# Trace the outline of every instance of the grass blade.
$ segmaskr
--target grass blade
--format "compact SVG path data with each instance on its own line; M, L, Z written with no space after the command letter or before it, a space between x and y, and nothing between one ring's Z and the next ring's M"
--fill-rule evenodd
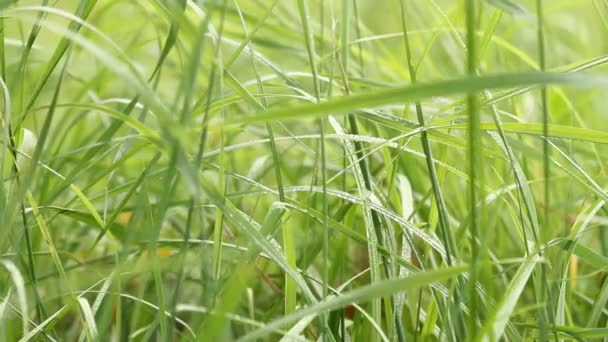
M370 108L442 96L459 95L487 90L549 84L558 84L588 87L599 86L608 83L608 79L602 76L589 74L551 73L543 73L531 72L529 73L511 73L503 75L497 75L457 79L430 83L419 83L415 85L377 91L337 98L318 104L293 106L285 109L276 109L235 120L231 120L230 124L233 125L274 120L300 119L325 115L343 113L364 108Z
M485 341L499 341L503 335L504 330L509 321L519 299L533 271L537 264L541 260L538 255L534 254L526 259L513 277L502 298L498 306L495 310L490 319L485 322L483 330L480 336L480 340Z
M364 302L380 297L396 293L405 290L418 288L433 282L445 280L453 277L467 270L468 266L461 266L463 265L432 271L414 274L404 278L389 279L344 293L339 297L333 297L301 310L289 316L284 317L267 325L266 327L243 337L240 341L249 341L261 338L273 329L279 328L284 325L298 320L312 314L318 314L326 310L342 307L347 304Z

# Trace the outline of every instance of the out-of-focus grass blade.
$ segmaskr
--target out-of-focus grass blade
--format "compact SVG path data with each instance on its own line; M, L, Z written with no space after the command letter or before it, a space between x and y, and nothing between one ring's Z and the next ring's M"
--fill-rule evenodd
M528 11L521 5L514 1L508 0L487 0L488 4L501 9L509 13L516 15L523 16L528 18L532 18L532 16L529 11Z
M265 111L265 107L254 97L252 93L243 86L234 76L234 75L227 70L225 70L224 73L225 78L224 79L225 83L250 104L257 108L257 110Z
M604 283L602 288L594 303L591 315L588 321L587 327L591 328L597 326L601 316L603 310L607 307L606 304L608 301L608 279L604 279Z
M115 221L133 195L140 187L148 175L153 167L161 156L160 152L153 157L137 179L132 185L119 204L114 209L114 211L107 221L104 226L101 226L101 231L98 235L91 249L95 247L108 230L113 234L115 234L120 240L124 241L127 235L124 227L115 223Z
M83 318L84 316L84 321L86 325L87 335L90 340L94 341L97 336L97 327L95 322L95 318L90 305L86 299L82 297L78 297L77 301L78 301Z
M238 306L245 288L253 277L255 275L254 270L250 263L241 263L234 271L230 277L226 282L222 290L222 294L217 300L215 311L220 315L213 315L207 318L197 334L199 338L207 339L211 341L216 340L221 337L226 325L229 321L225 319L225 315L230 313Z
M274 235L276 228L280 227L280 221L283 216L285 212L285 208L284 203L276 202L272 204L270 209L267 213L262 224L260 229L260 233L267 237L271 237Z
M305 317L298 321L288 332L285 336L283 336L279 342L293 342L306 341L306 338L302 335L302 331L304 331L315 318L315 315L311 315L306 317Z
M604 268L608 267L608 258L596 252L590 248L583 245L579 243L576 243L573 250L574 254L576 255L584 261L595 267L600 268ZM564 249L569 249L574 242L575 241L570 240L566 240L562 245Z
M18 2L16 1L18 0L0 0L0 9L3 9L8 7Z
M15 264L11 260L2 259L0 262L9 273L15 287L17 294L22 322L23 335L27 335L29 329L28 328L29 315L28 312L26 292L24 280L19 270ZM2 314L0 311L0 316Z
M58 104L55 108L65 108L80 109L89 111L102 113L111 117L135 130L147 138L160 145L160 139L159 134L136 119L122 112L114 110L106 106L96 104L78 103L73 103L71 104ZM31 112L35 111L49 109L45 106L33 109Z
M52 211L59 215L68 217L74 220L78 221L96 228L102 230L105 228L99 225L99 221L95 218L89 213L85 212L62 207L50 206L39 207L39 210L44 211ZM112 224L109 224L109 228L113 235L119 238L120 240L124 240L124 231L125 227L117 222L113 222Z
M5 317L6 309L11 298L12 293L11 290L12 289L9 289L5 297L0 303L0 321L4 321L5 319Z
M279 109L272 110L232 121L231 124L238 124L276 120L299 119L360 110L366 108L372 108L391 104L402 103L439 96L459 95L493 89L522 87L547 84L558 84L589 87L608 85L608 78L595 74L551 73L528 72L526 73L511 73L507 74L464 78L428 83L419 83L415 85L367 92L362 94L336 98L320 104L309 104L294 106L283 106Z
M93 205L89 200L85 194L81 191L79 187L74 184L70 184L71 189L76 195L80 200L87 210L95 220L98 226L103 227L105 226L103 219L102 219Z

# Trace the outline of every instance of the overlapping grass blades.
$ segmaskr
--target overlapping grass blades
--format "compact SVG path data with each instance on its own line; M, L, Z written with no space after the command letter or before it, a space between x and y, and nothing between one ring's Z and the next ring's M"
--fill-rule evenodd
M608 295L606 226L608 127L604 119L608 58L602 42L608 31L604 2L489 0L429 1L373 0L234 0L186 1L35 0L24 2L0 1L0 159L0 340L183 340L422 341L607 339Z

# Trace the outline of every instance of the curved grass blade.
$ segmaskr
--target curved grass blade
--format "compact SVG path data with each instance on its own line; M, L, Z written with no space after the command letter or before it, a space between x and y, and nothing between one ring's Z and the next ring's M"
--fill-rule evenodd
M89 340L94 341L98 335L97 328L95 321L94 315L90 305L86 299L82 297L78 297L77 299L81 312L81 313L84 318L85 326L86 326L87 336Z
M427 285L433 282L437 282L449 279L462 273L470 268L465 265L459 265L451 267L432 271L411 274L405 278L399 278L383 280L375 284L364 286L343 294L337 297L331 297L326 300L310 306L270 323L262 329L253 332L239 339L241 342L259 339L266 335L274 329L280 328L285 325L299 320L312 314L319 314L324 311L339 308L351 303L357 303L366 302L371 300L400 292L406 290L419 288Z

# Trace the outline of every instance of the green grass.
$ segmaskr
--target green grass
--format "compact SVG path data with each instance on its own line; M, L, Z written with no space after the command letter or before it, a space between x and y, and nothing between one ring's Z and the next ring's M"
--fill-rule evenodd
M0 1L0 341L117 341L121 340L202 341L508 341L608 340L608 173L608 126L604 99L608 94L608 1L475 0L246 0L163 0L141 1L79 0Z

